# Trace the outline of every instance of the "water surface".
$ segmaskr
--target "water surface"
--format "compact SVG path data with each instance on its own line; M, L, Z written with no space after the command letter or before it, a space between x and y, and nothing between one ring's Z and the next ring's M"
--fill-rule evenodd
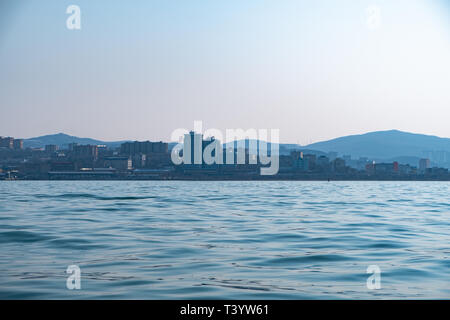
M323 299L404 299L450 298L450 182L263 182L100 181L1 181L0 189L0 298L5 299ZM75 264L81 268L81 290L66 289L67 267ZM377 265L381 270L381 290L369 290L366 285L368 265Z

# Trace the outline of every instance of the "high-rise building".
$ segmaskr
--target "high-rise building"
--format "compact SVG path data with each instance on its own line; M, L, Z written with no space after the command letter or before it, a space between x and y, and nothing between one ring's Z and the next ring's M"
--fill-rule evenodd
M306 170L305 166L305 162L303 156L303 152L299 151L291 151L290 155L291 159L292 166L295 170L299 170L302 171Z
M73 155L77 158L90 158L97 159L98 155L98 147L95 145L76 145L74 146L73 147Z
M316 166L316 156L312 154L307 154L303 156L304 162L305 171L306 170L314 170Z
M290 154L293 161L301 159L303 159L303 152L299 151L291 151L291 153Z
M420 159L419 162L419 171L423 173L423 172L427 171L425 170L431 167L430 160L428 159Z
M14 139L13 142L13 148L16 150L22 150L23 148L23 139Z
M14 149L14 139L11 137L0 137L0 148Z

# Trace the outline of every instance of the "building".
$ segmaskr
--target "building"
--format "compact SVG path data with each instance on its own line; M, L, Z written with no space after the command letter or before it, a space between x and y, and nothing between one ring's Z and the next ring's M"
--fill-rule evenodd
M13 149L14 147L14 138L10 137L0 137L0 148Z
M394 173L395 171L395 167L394 163L378 163L374 165L375 172L376 174L387 173ZM397 165L397 172L398 170L398 163Z
M417 171L415 167L412 167L408 164L399 164L398 169L399 174L404 175L415 174L416 172Z
M340 158L337 158L332 161L332 169L334 172L341 173L345 173L347 168L346 167L346 163L344 159Z
M73 151L75 147L79 145L78 143L72 143L68 144L68 149L69 151Z
M74 163L70 161L55 161L57 160L50 162L50 171L66 172L67 171L74 171L75 169Z
M157 142L153 142L152 145L153 153L168 153L168 143L165 143L161 141Z
M290 153L292 164L292 166L294 170L305 171L305 162L303 156L303 152L299 151L293 151Z
M428 159L420 159L419 162L419 170L421 173L425 173L427 169L429 169L431 166L430 160Z
M13 149L16 150L23 150L23 139L14 139L13 142Z
M330 162L328 157L323 155L318 157L316 164L317 166L317 167L321 169L321 170L325 170L329 169Z
M360 157L359 159L355 161L355 165L353 167L358 170L362 170L361 171L365 170L366 166L369 162L369 159L366 157ZM348 166L351 166L351 162L349 163L346 162L347 167ZM344 160L345 162L345 159Z
M307 154L303 156L304 162L304 167L306 171L310 171L315 169L316 165L316 156L312 154Z
M368 162L365 166L365 170L367 174L371 175L375 173L375 163L373 160L372 162Z
M161 142L154 142L146 141L142 142L138 141L128 142L121 144L120 150L120 154L132 156L138 154L142 154L163 153L168 153L168 143Z
M442 168L435 167L431 168L427 168L426 170L426 174L429 175L437 177L448 176L449 170L446 168Z
M147 163L147 155L145 154L136 154L131 157L134 168L140 168L138 169L145 168L145 167Z
M399 164L396 160L393 164L393 171L398 173L399 171Z
M69 152L68 157L69 160L74 162L75 166L75 171L83 168L92 168L97 166L98 156L98 147L95 145L72 145L72 151Z
M75 158L88 158L97 159L98 155L98 147L95 145L73 145L73 149L72 154Z
M45 148L45 152L48 153L53 153L57 151L58 150L58 146L56 145L46 145Z
M132 168L132 161L129 157L123 156L120 156L116 157L105 157L104 160L104 164L105 168L111 168L115 169L119 171L124 171L131 170Z

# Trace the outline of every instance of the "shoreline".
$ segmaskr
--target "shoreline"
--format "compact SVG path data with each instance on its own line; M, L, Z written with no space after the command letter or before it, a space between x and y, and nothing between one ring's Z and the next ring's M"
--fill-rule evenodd
M307 179L293 178L294 179L277 178L246 179L239 178L235 179L209 179L187 178L159 179L151 178L143 179L118 179L10 179L0 180L1 181L68 181L194 181L212 181L210 182L219 181L286 181L301 181L324 182L351 182L364 181L373 182L377 181L382 182L444 182L450 182L450 178L446 179L369 179L323 179L315 178Z

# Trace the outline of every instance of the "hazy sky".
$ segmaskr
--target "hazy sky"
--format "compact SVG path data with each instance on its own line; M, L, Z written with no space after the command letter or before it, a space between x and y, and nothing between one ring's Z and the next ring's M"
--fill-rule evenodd
M328 0L202 0L148 0L144 1L58 0L34 1L0 0L0 134L24 138L61 132L79 136L108 140L134 139L169 140L171 132L177 128L192 128L194 120L202 120L205 128L280 128L280 141L305 144L340 136L378 130L395 129L450 137L450 1L446 0ZM81 8L81 30L69 30L66 26L66 8L73 3ZM380 20L368 9L374 6L380 10Z

